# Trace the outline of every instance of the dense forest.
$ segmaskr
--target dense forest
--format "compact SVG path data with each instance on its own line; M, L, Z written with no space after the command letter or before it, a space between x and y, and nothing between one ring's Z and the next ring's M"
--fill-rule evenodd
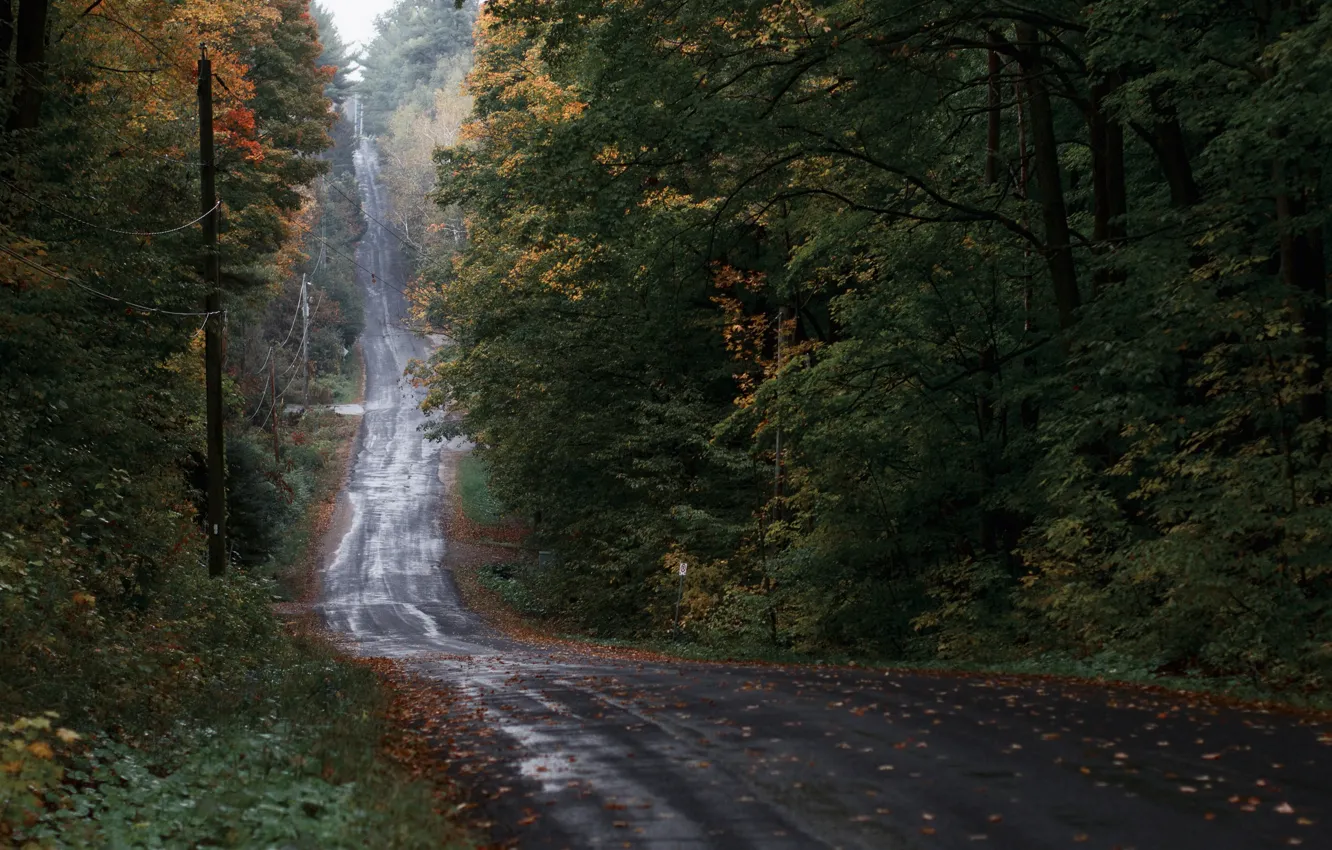
M1215 678L1271 691L1326 691L1332 670L1332 460L1327 248L1332 150L1332 5L1311 0L1043 0L1026 4L836 0L818 3L397 0L362 52L342 41L327 11L309 0L0 0L0 846L462 846L435 795L383 760L391 724L381 681L312 633L312 553L360 422L327 409L361 395L365 284L407 289L415 324L450 341L410 373L426 389L431 435L474 440L480 480L546 557L504 565L526 613L592 636L652 640L672 635L713 651ZM228 541L220 575L209 575L205 339L220 340ZM370 227L401 243L410 280L372 280L355 252ZM355 168L376 156L390 218L367 217ZM212 88L217 199L206 198L201 92Z
M0 0L0 504L0 846L94 846L366 846L371 833L437 846L453 832L435 822L427 791L413 792L378 764L383 721L374 675L341 661L319 643L287 636L272 604L303 593L303 553L316 500L336 485L355 421L316 411L314 405L356 399L361 369L354 349L364 321L352 253L363 229L352 166L355 130L338 115L351 93L353 57L324 10L303 0ZM226 576L208 576L201 519L206 505L204 339L208 322L222 339L227 501L230 529ZM217 204L201 201L200 59L211 60ZM220 212L219 277L209 280L201 224L213 208ZM220 310L206 308L206 294L220 289Z
M920 659L1081 661L1093 667L1234 677L1280 687L1323 687L1332 668L1332 459L1329 455L1327 235L1332 123L1332 6L1317 2L897 2L616 4L498 0L484 4L469 90L475 109L457 144L438 152L437 203L466 210L466 250L435 249L417 284L424 315L456 341L420 372L431 388L439 432L473 435L500 495L560 565L523 574L545 612L600 635L655 636L670 630L677 565L685 561L684 632L695 641Z

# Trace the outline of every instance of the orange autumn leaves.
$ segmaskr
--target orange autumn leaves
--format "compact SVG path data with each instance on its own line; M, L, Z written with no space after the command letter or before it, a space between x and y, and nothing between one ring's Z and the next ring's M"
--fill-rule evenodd
M775 377L784 365L794 358L803 356L817 347L818 341L797 339L795 316L782 318L763 312L754 313L747 303L768 284L766 276L759 272L746 271L718 263L713 269L713 284L719 293L710 298L721 310L723 315L721 330L727 351L736 362L743 365L734 375L739 392L735 402L739 407L748 407L755 402L754 394L762 381Z
M191 128L197 112L197 65L202 49L206 48L221 90L215 93L219 104L217 127L219 144L241 151L248 161L260 161L265 153L255 131L255 116L249 105L255 93L240 47L269 40L282 15L272 4L230 0L190 0L169 4L144 0L104 0L90 9L84 0L65 0L60 19L67 22L61 38L75 47L84 63L94 70L77 88L78 94L91 100L101 114L116 114L124 129L140 135L155 125L177 122Z
M255 116L253 111L244 107L236 107L223 112L215 119L215 128L219 142L243 152L247 161L254 162L262 161L264 157L264 150L257 138Z
M587 107L573 88L559 85L549 74L540 56L540 49L532 45L523 50L524 36L518 28L497 22L493 16L483 15L478 20L476 31L477 44L476 65L466 81L470 93L498 92L500 100L507 108L493 111L464 125L460 135L465 143L484 146L500 157L498 171L501 175L515 172L523 161L522 147L534 135L553 125L576 120Z
M0 843L6 846L15 826L31 826L45 806L44 793L57 787L64 777L64 770L57 759L57 749L70 747L82 737L72 730L54 725L55 713L49 712L41 716L21 717L9 723L0 723Z

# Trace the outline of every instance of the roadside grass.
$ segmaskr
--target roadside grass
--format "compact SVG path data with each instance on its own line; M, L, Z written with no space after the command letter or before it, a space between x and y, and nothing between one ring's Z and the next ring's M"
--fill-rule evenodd
M459 458L457 482L462 511L469 520L481 526L499 526L503 519L502 508L489 491L489 472L483 460L475 455L468 453Z
M361 343L357 342L353 350L344 360L343 371L339 374L321 376L319 380L331 393L333 403L338 404L354 403L360 400L363 387L364 366L361 351Z
M528 562L509 560L480 566L476 571L476 579L480 585L496 594L503 604L522 617L531 618L545 618L548 612L540 596L533 592L529 583L524 580L525 574L534 567Z
M0 846L68 847L148 847L435 848L471 847L463 831L440 814L443 804L431 784L412 781L381 752L381 742L389 732L384 694L372 670L339 659L317 639L286 636L263 662L240 681L229 683L163 733L135 735L96 733L66 743L57 727L50 735L26 736L22 753L51 767L26 812L0 804L0 821L10 820L9 834L0 826ZM6 728L0 725L0 742L6 742Z
M1319 713L1332 711L1332 695L1325 691L1275 690L1248 679L1207 677L1202 675L1160 675L1141 662L1119 656L1107 655L1079 658L1053 653L1003 662L973 662L942 660L903 660L844 652L805 652L769 645L705 643L690 638L687 632L678 640L668 635L636 639L602 638L565 630L546 601L533 587L537 568L530 562L506 560L472 567L473 579L504 607L503 616L495 619L512 631L540 635L595 650L608 650L659 656L665 660L793 666L827 666L937 674L953 674L1066 680L1071 683L1148 688L1190 697L1216 699L1259 707L1282 708Z
M312 410L302 415L292 434L293 439L299 438L302 444L288 446L286 458L293 464L293 470L311 478L311 498L298 518L287 529L269 561L268 569L274 580L274 598L284 600L306 599L313 591L313 549L330 515L346 468L350 446L361 424L361 417L340 415L330 411Z
M311 599L316 545L329 520L359 418L311 411L290 434L289 455L293 480L305 475L308 482L292 490L299 512L267 566L212 579L201 570L179 574L160 593L165 600L152 629L126 633L125 646L106 647L104 667L89 667L97 680L76 683L62 702L67 718L52 712L0 721L0 847L81 848L225 847L469 849L475 843L447 813L456 809L451 789L437 781L416 780L416 767L403 761L392 745L404 733L392 710L397 695L381 681L372 665L342 657L306 608L273 604L274 599Z

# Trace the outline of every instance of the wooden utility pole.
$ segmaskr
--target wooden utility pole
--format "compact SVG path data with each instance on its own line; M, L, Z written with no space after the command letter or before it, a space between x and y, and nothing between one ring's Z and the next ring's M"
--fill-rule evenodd
M280 412L278 408L278 396L276 392L276 358L270 355L270 378L273 424L273 446L275 463L280 462Z
M309 348L309 323L310 315L309 292L305 274L303 274L300 296L303 317L302 356L304 360L304 367L303 414L309 412L310 406L310 371Z
M220 281L220 264L218 252L219 211L215 183L212 83L211 63L203 46L198 66L198 89L200 125L201 200L205 254L204 274L207 287L205 331L208 489L207 500L207 524L209 573L213 576L223 575L227 567L225 486L225 455L222 386L222 328Z

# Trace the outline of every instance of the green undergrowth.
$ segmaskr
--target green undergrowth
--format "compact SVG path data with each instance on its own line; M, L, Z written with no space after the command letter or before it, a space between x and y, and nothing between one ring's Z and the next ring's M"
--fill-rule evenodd
M491 493L489 487L489 472L483 459L470 453L460 457L458 464L458 485L463 513L472 521L482 526L495 526L500 524L503 518L503 512L500 504Z
M359 342L356 347L343 358L341 372L322 377L321 381L330 392L332 402L338 404L355 403L360 396L363 373L363 365Z
M528 562L518 561L507 561L483 566L478 570L477 579L482 586L496 593L505 604L520 616L539 619L547 617L549 613L541 595L534 590L527 576L537 568Z
M311 466L305 473L313 480L312 495L321 497L334 491L341 481L345 459L339 451L354 439L361 422L360 416L346 416L327 411L315 411L302 416L300 434L305 444L296 454ZM305 589L304 577L308 570L307 557L315 540L320 518L312 503L306 503L295 515L280 537L280 543L272 552L266 568L276 581L275 589L282 598L298 598Z
M105 617L92 595L78 603L79 641L92 649L55 656L38 674L10 676L14 690L0 694L0 847L66 848L249 847L314 848L459 848L471 846L463 831L441 814L432 786L412 780L383 754L382 743L390 730L387 699L371 669L344 659L305 621L283 622L272 602L302 597L320 516L341 479L343 449L355 434L358 418L309 413L284 432L283 463L257 475L240 497L274 513L251 518L278 527L260 562L236 565L223 579L211 579L197 559L157 578L151 599L131 616ZM263 433L230 436L262 447ZM272 493L254 482L270 482Z
M262 662L242 675L209 683L207 701L195 703L163 729L83 733L78 739L53 724L41 729L43 718L29 719L24 728L0 727L0 742L33 768L23 775L23 788L0 785L0 821L9 825L9 840L17 846L137 848L171 847L412 848L468 846L458 830L437 814L430 787L408 781L379 755L379 742L386 731L383 700L373 673L340 660L318 642L275 635ZM5 846L5 828L0 826L0 846Z
M314 508L328 494L336 490L345 466L344 453L360 427L360 417L341 415L325 409L313 409L298 416L286 418L281 428L281 457L274 458L272 433L257 429L231 435L228 447L229 474L228 493L229 519L235 556L247 571L274 579L274 597L285 600L299 598L305 590L306 556L321 515ZM358 397L362 364L359 346L348 358L347 370L353 377L350 399ZM321 376L315 387L321 395L328 395L330 383L342 380L338 375Z

